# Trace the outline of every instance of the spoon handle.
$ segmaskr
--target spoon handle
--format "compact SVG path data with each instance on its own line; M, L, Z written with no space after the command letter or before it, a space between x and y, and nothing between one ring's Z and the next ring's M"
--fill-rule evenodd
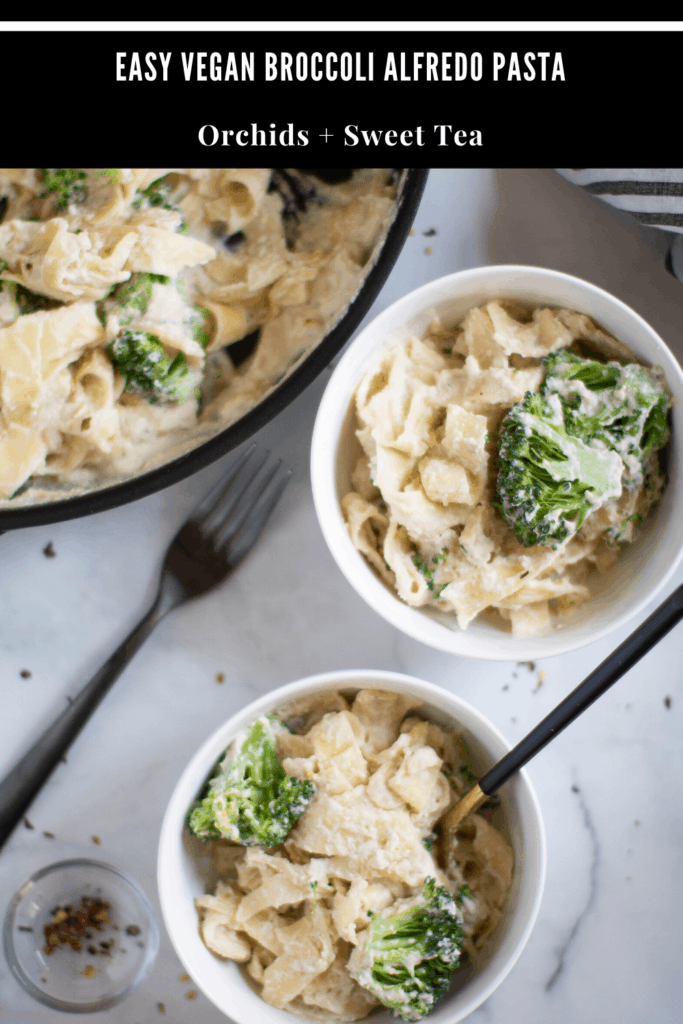
M528 734L484 775L473 789L449 811L447 818L448 827L452 827L483 803L490 796L630 669L683 618L683 585L677 588L651 615L576 688Z

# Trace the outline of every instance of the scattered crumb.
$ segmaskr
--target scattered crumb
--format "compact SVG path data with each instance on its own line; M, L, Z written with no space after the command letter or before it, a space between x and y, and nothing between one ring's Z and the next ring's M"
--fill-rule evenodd
M533 661L519 661L516 666L522 667L526 667L529 672L534 672L536 668L536 663Z
M638 827L639 825L640 827L640 821L636 819L634 822L634 826Z
M409 232L409 236L413 236L415 235L415 231L412 227Z
M179 980L182 982L186 983L191 981L191 978L189 974L185 973L183 973L182 975L181 973Z
M196 990L192 989L193 990L189 990L186 994L186 998L189 1000L192 1000L196 998L197 994Z
M50 541L43 550L44 557L52 558L56 557L56 552L54 549L52 540Z
M92 842L96 845L100 845L101 843L101 839L98 835L94 835L90 838L92 838Z
M672 705L672 701L670 696L666 696L664 699L664 704L665 708L670 709Z
M430 255L433 253L433 249L430 247L426 247L424 251L425 255Z
M21 678L27 679L32 677L32 674L30 670L26 669L22 669L19 674Z
M507 691L509 688L509 684L507 684L502 687L502 691Z
M24 825L27 829L34 830L35 827L30 820L26 817L23 818Z
M432 237L436 235L437 233L436 229L432 228L430 228L422 233L424 237Z
M165 1005L162 1001L157 1003L157 1008L158 1012L162 1015L165 1015Z
M42 983L47 984L47 978L43 977L40 978L42 979L40 979Z
M627 710L631 708L631 704L629 703L628 702L625 706L626 711Z
M56 837L55 836L52 832L44 830L42 834L47 838L49 839L53 839Z
M133 936L139 935L141 930L137 925L129 925L126 929L126 934Z
M538 672L537 681L534 692L541 688L545 680L545 672L541 670Z
M580 791L579 787L575 785L572 785L571 787L571 791L574 793L579 793Z
M96 967L92 964L88 964L84 970L81 973L83 977L92 977L96 972Z
M223 672L220 672L216 674L215 678L217 683L223 683L225 679L225 676Z

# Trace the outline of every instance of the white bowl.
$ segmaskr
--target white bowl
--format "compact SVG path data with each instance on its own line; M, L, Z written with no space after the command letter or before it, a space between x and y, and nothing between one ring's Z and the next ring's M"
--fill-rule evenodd
M373 688L414 695L426 702L420 713L450 729L462 731L476 774L481 774L509 750L509 746L492 724L470 705L435 685L396 672L368 671L340 671L309 677L276 690L249 705L214 732L190 761L173 792L161 829L158 863L158 883L163 917L174 948L194 982L216 1006L239 1024L289 1024L302 1019L266 1004L246 982L237 964L215 958L201 941L193 898L206 891L207 865L197 853L197 844L184 825L187 812L214 766L237 732L259 716L285 707L292 699L327 690ZM515 856L513 883L501 922L471 967L457 975L452 989L428 1018L430 1024L457 1024L489 997L514 965L528 939L539 909L545 876L545 841L539 804L524 769L501 789L502 825L513 845ZM371 1019L379 1024L389 1024L394 1019L386 1012Z
M656 333L635 311L610 294L579 278L548 269L519 266L493 266L457 272L424 285L387 308L354 339L331 376L318 411L312 439L311 472L315 508L326 541L338 565L350 583L375 611L408 635L438 649L458 655L495 660L530 660L557 655L588 644L617 628L641 610L663 588L679 564L683 551L683 479L678 470L683 432L683 374L674 356ZM398 343L409 334L423 335L436 314L446 326L454 325L471 308L500 297L512 297L534 303L564 307L587 314L646 364L661 366L674 399L672 437L668 452L669 482L661 502L645 522L636 543L624 546L617 564L597 583L594 594L560 628L540 637L517 637L477 619L464 630L459 629L454 615L405 605L391 588L382 582L351 542L341 508L341 498L352 489L349 478L361 450L355 435L353 394L378 348Z

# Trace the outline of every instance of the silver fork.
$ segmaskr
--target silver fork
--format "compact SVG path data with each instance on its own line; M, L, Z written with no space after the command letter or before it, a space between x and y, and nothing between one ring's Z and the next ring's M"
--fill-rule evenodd
M122 671L162 618L185 601L205 594L230 575L254 546L287 486L290 474L279 461L268 466L269 453L259 454L254 444L231 467L227 479L223 479L195 509L173 540L166 553L154 602L146 615L65 710L43 734L0 784L0 848L7 839L35 796Z

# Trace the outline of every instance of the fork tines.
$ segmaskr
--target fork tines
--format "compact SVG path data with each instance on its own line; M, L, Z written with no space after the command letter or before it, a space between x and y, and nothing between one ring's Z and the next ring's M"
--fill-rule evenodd
M215 551L225 549L230 564L234 566L247 554L258 538L279 501L292 473L283 466L282 459L268 466L270 452L260 453L256 452L256 445L252 445L238 460L232 468L228 478L221 481L195 511L192 518L206 539L210 538Z

